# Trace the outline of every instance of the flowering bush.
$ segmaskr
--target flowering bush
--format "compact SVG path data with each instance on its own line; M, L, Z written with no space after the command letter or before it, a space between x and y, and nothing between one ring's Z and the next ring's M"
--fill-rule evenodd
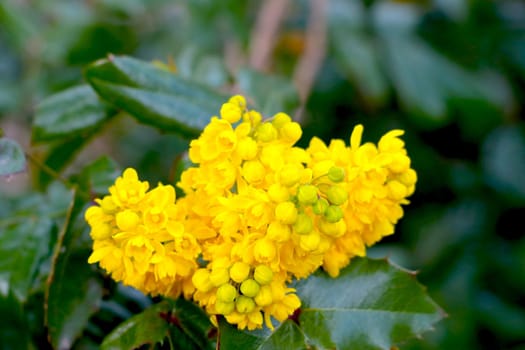
M347 146L343 140L332 140L328 145L314 136L305 150L295 145L303 133L300 125L283 112L266 119L257 111L248 109L244 96L235 95L220 107L220 117L213 117L200 135L190 143L189 158L194 164L182 172L178 185L184 192L184 196L176 199L174 186L160 184L149 191L149 183L139 180L137 171L127 168L109 189L109 194L100 199L84 213L91 228L93 252L89 258L89 263L98 263L116 280L148 294L176 298L181 294L204 308L214 325L218 325L218 315L240 329L275 328L275 321L284 322L301 307L301 301L293 287L295 281L307 278L320 267L335 279L353 258L366 256L366 248L394 232L394 226L403 215L402 207L414 190L417 177L401 139L402 130L393 130L385 134L377 144L361 142L363 127L357 124Z

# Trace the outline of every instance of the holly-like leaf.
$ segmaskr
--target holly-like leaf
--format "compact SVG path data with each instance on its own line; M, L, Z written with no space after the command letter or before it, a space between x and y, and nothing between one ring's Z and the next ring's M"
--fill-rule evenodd
M304 334L295 322L288 320L276 327L273 332L266 328L253 331L239 331L236 327L229 324L222 318L219 323L219 349L245 349L249 350L253 349L262 350L282 349L301 350L308 348Z
M154 344L163 341L168 334L169 326L167 319L172 307L169 302L166 301L152 306L141 313L134 316L122 323L107 336L106 336L101 345L101 350L116 350L135 349L145 344Z
M196 136L208 124L211 117L217 114L221 105L227 98L205 86L181 77L151 64L127 57L118 57L112 56L108 59L97 62L86 69L85 75L88 81L102 98L115 106L127 112L141 122L168 131L176 132L189 136Z
M26 159L23 151L20 145L16 141L6 138L0 138L0 176L6 176L20 172L24 170L26 165Z
M310 344L323 348L354 349L387 349L431 329L444 315L443 311L435 304L415 278L415 274L405 271L390 264L384 260L375 260L361 258L352 260L348 267L342 270L340 276L334 279L322 272L318 272L306 279L299 282L296 286L302 305L298 321Z
M51 96L42 101L37 107L33 125L33 131L32 138L34 142L39 142L72 137L98 127L110 118L113 113L109 107L101 101L90 86L86 85L73 87Z

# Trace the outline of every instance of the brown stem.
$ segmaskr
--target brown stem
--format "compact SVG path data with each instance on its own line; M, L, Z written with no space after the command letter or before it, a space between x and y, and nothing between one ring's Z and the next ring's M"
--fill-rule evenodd
M327 0L310 0L310 14L305 37L305 49L295 69L293 78L299 94L302 105L304 106L312 88L319 69L324 59L326 51L326 12Z
M289 6L290 0L266 0L261 7L251 37L251 47L249 57L249 65L256 70L264 72L268 70L271 65L272 52L276 44L276 38L282 22L285 17L286 11Z

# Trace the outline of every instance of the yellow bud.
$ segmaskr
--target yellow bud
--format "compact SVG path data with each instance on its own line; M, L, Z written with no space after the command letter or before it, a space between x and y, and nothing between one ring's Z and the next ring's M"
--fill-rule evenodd
M235 307L235 302L227 302L217 301L215 304L215 308L218 314L227 315L234 311Z
M318 188L312 185L302 185L298 187L297 194L297 198L300 204L304 205L308 205L313 204L318 200Z
M258 141L265 142L269 142L275 140L277 137L277 131L271 123L265 122L258 126L255 133L255 137Z
M233 103L228 102L223 104L220 110L220 112L221 118L229 122L230 123L234 123L240 120L240 119L242 115L242 109L237 105Z
M93 240L101 240L109 238L112 236L112 229L110 225L102 223L98 223L93 225L90 234Z
M331 205L325 210L324 217L327 222L332 223L338 222L338 221L342 219L343 215L343 211L342 210L339 206Z
M316 250L319 246L321 239L319 234L314 232L311 233L306 235L302 235L300 238L300 247L305 250L307 251L311 251Z
M272 121L273 125L278 129L285 125L286 124L291 122L292 121L290 117L286 113L280 112L276 114L275 114Z
M346 190L339 186L335 185L331 186L330 187L326 193L328 201L332 204L338 206L343 204L348 198L348 194Z
M334 166L330 168L328 172L328 177L332 182L336 182L337 183L343 181L345 176L345 172L343 168L335 166Z
M324 214L329 205L328 201L327 200L323 198L319 198L312 206L313 211L315 214L320 215Z
M297 218L297 208L296 208L294 203L287 201L288 202L283 202L278 204L276 207L275 211L275 215L277 219L278 220L285 224L294 224Z
M276 221L269 223L267 230L267 237L272 240L278 242L283 242L289 239L291 233L291 229L289 225Z
M274 260L277 253L275 245L271 240L267 239L260 239L255 243L254 247L254 251L253 251L255 259L260 262L269 262Z
M295 122L291 122L284 125L280 130L280 134L283 140L284 140L292 144L296 142L301 138L302 134L302 130L299 124Z
M216 268L211 271L209 278L212 284L217 287L222 285L229 282L229 273L227 269L225 268Z
M116 216L116 222L119 229L123 231L129 231L134 229L138 224L140 220L139 216L134 212L130 210L125 210L121 212L119 212Z
M389 190L390 194L391 197L396 200L400 200L404 198L407 194L407 187L400 182L395 180L394 180L387 182L387 186Z
M265 285L270 283L273 279L273 273L271 269L268 266L264 265L260 265L255 268L254 275L254 279L261 285Z
M250 267L248 264L238 261L240 262L235 262L230 268L229 272L230 278L234 281L238 283L240 283L245 280L248 276L250 272Z
M254 110L251 110L243 114L243 120L249 121L252 125L256 126L257 125L261 122L262 118L262 115L258 112Z
M237 296L237 291L235 287L228 283L222 285L217 289L216 296L217 300L225 303L229 303L234 301Z
M242 167L242 174L245 179L250 183L257 183L261 182L264 178L265 174L265 170L263 165L260 162L256 161L245 161Z
M304 168L298 164L286 164L281 170L279 176L280 182L285 186L290 187L296 184L301 178Z
M271 288L269 285L265 285L260 287L259 293L255 296L254 300L257 305L261 306L265 306L269 305L273 302L273 298Z
M255 303L253 299L249 297L245 296L239 296L236 301L235 304L236 310L240 313L248 313L252 311L255 307Z
M313 222L310 216L304 213L300 213L299 215L298 213L297 219L293 227L294 228L294 232L301 235L308 234L312 231L313 227Z
M248 279L244 281L243 281L240 287L240 290L242 294L246 296L251 298L255 297L258 293L260 289L260 285L253 279Z
M244 96L240 95L235 95L231 97L228 102L232 103L238 106L242 109L245 109L247 104L245 99Z
M242 160L250 160L256 157L257 156L258 148L256 141L251 138L248 137L243 139L239 140L237 148L237 151Z
M208 270L203 268L196 270L192 277L192 282L193 284L197 290L202 292L206 292L210 291L213 287L213 285L210 280L210 274Z
M290 195L289 196L288 188L279 184L275 183L268 188L268 195L271 200L275 202L283 202L289 199Z
M100 203L101 208L105 211L103 212L110 214L110 213L114 213L117 209L117 207L112 197L112 196L107 195L109 196L105 196Z
M408 186L414 185L417 181L417 174L414 169L409 169L404 172L398 177L398 180L405 185Z
M332 237L335 238L342 236L346 231L346 225L343 219L335 223L331 223L325 220L320 220L319 223L319 227L320 231L327 235Z

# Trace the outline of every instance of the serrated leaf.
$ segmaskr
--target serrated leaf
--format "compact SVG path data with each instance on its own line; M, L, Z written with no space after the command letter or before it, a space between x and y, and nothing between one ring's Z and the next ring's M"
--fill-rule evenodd
M249 68L244 68L239 70L237 77L240 89L244 95L254 102L256 109L260 111L266 117L272 116L276 113L285 111L290 112L299 107L299 96L297 90L291 81L281 76L264 74Z
M101 101L90 86L86 85L73 87L46 98L37 106L33 123L32 138L33 142L41 142L64 138L65 137L70 138L83 133L91 129L96 128L109 119L111 115L111 111L108 106Z
M353 259L349 266L341 271L340 277L333 279L323 272L318 272L308 278L297 283L296 288L302 303L299 319L300 326L310 344L323 348L358 349L387 349L431 329L436 322L443 318L443 313L427 294L412 274L391 265L386 260Z
M169 302L162 302L152 306L141 313L134 316L122 323L108 335L106 336L101 345L101 350L116 350L135 349L145 344L154 344L163 341L168 334L169 326L167 320L161 316L169 313L172 307Z
M26 159L23 151L21 147L16 141L6 138L0 138L0 176L6 176L20 172L24 170L26 165Z
M290 320L283 322L272 332L268 328L252 331L239 331L236 327L229 324L222 318L219 323L219 345L218 349L222 349L226 350L230 349L263 350L281 349L294 350L302 350L308 348L305 336L297 324Z
M52 268L47 283L45 307L45 321L48 331L50 341L55 349L69 349L87 324L89 318L96 308L102 296L102 287L97 279L97 275L87 261L90 251L89 246L85 245L82 235L85 230L85 224L81 216L85 202L77 194L71 204L66 222L59 237L53 258Z
M127 112L143 123L168 131L178 132L190 136L198 135L203 128L209 123L210 118L218 113L221 105L227 98L205 86L173 74L154 65L124 56L112 58L98 62L86 68L85 75L88 81L102 98L119 108Z

